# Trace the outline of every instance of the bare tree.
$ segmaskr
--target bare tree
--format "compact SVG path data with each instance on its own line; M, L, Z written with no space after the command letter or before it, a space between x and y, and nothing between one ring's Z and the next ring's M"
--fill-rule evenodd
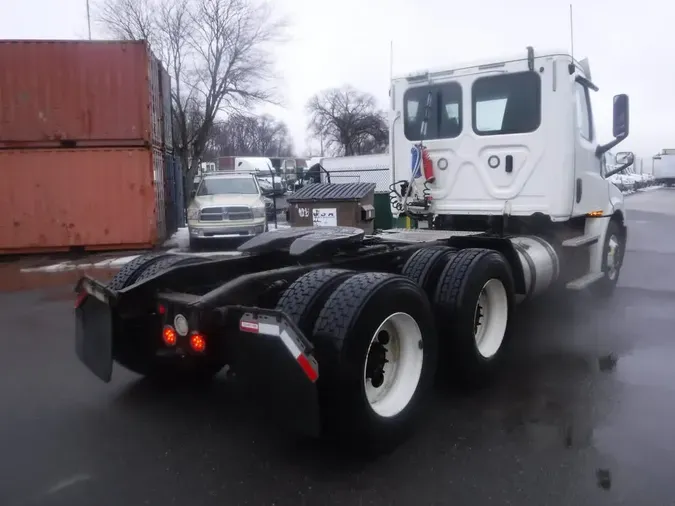
M267 84L272 77L272 43L283 39L285 23L274 19L269 4L248 0L102 0L96 11L96 18L110 35L123 39L143 39L149 41L154 52L160 57L172 78L172 92L174 135L174 147L187 170L188 182L195 175L209 139L210 132L219 113L231 114L250 108L257 103L274 100L274 89Z
M220 156L228 156L239 155L244 156L287 157L293 155L293 144L286 124L268 115L258 117L235 114L223 122L218 122L214 124L207 142L204 158L214 159Z
M319 93L310 99L307 105L307 110L310 116L309 131L322 142L322 146L336 154L353 155L384 152L388 144L388 127L385 114L377 106L375 98L370 94L361 92L350 86L326 90Z

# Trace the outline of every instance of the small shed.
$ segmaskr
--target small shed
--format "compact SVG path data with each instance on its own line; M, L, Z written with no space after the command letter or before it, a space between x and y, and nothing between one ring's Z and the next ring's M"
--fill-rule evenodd
M292 227L311 226L341 226L362 228L367 234L372 234L374 230L375 209L374 202L375 183L358 183L328 184L316 183L305 186L286 199L289 205L289 221Z

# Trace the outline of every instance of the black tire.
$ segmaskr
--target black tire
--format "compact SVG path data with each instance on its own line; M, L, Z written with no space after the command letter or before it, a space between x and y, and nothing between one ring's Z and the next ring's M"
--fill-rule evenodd
M430 300L433 299L440 275L451 257L456 253L456 249L442 246L438 246L419 249L406 262L402 270L402 275L408 277L423 288Z
M441 371L446 378L449 373L466 386L480 386L491 380L503 359L508 336L509 325L515 304L515 292L512 270L506 259L498 252L490 250L473 248L459 251L447 264L440 276L434 299L435 319L440 338L440 356L445 369ZM504 288L506 299L506 329L496 351L488 357L480 352L476 339L476 317L479 298L487 282L493 279L499 280ZM491 314L495 317L501 316L498 312ZM491 325L488 319L485 325Z
M626 244L625 235L617 221L611 219L606 232L605 241L603 246L602 269L604 277L591 285L589 290L595 295L601 297L611 297L615 290L619 277L624 257ZM610 238L615 237L619 243L619 252L618 250L619 262L613 278L608 267L608 260L610 245Z
M305 274L292 283L285 291L276 305L276 309L282 311L293 321L309 340L313 341L312 334L316 320L329 297L338 286L356 273L341 269L320 269Z
M125 331L122 336L115 341L114 358L118 364L135 373L163 383L194 381L208 381L224 367L225 363L212 361L209 357L163 358L157 357L156 352L159 341L159 335L155 341L148 337L143 329L136 331L131 328ZM139 282L174 267L192 264L204 261L199 257L192 257L181 255L168 255L155 262L146 265L145 269L137 274L134 283Z
M433 321L431 306L423 290L411 280L402 276L385 273L359 273L344 281L329 298L321 311L314 328L315 351L320 367L318 385L323 433L345 442L357 443L361 449L379 451L388 449L408 433L421 413L422 401L432 386L435 373L438 343ZM366 395L365 368L372 339L376 331L387 318L397 313L405 313L414 319L421 333L423 345L419 347L423 352L420 377L405 407L390 416L380 416L371 406Z
M107 285L107 287L116 290L120 290L134 283L143 270L154 263L170 255L164 252L160 253L153 253L140 256L125 264L114 276Z

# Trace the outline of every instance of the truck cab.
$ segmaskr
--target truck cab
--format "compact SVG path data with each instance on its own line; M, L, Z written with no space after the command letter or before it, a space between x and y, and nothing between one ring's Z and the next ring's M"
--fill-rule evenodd
M391 89L391 150L395 181L410 180L411 145L422 142L430 160L434 181L415 181L410 201L429 201L428 212L438 215L493 215L528 216L541 213L554 221L563 221L592 212L610 213L623 208L621 192L603 176L602 156L611 146L600 144L596 133L590 97L598 88L592 82L588 61L577 62L565 51L549 51L537 54L530 50L501 61L479 62L454 68L420 72L393 79ZM615 143L628 135L628 104L626 95L615 97Z

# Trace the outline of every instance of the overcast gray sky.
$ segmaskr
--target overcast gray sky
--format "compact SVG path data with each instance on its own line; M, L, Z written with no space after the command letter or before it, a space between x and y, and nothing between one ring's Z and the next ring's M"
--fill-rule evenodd
M474 0L466 3L440 0L273 0L273 5L290 19L292 40L278 50L278 69L283 78L285 108L272 111L288 123L298 148L304 151L307 119L303 107L311 95L322 89L347 83L374 94L385 107L388 92L390 40L394 45L394 74L526 51L528 44L538 50L549 48L569 49L569 1L547 0ZM585 0L574 5L574 48L576 58L589 57L593 79L601 90L592 97L600 140L610 138L612 95L625 92L631 97L631 135L621 148L633 150L640 156L648 156L665 147L675 147L675 73L672 16L675 8L662 1ZM0 38L85 38L87 33L85 0L0 0Z

